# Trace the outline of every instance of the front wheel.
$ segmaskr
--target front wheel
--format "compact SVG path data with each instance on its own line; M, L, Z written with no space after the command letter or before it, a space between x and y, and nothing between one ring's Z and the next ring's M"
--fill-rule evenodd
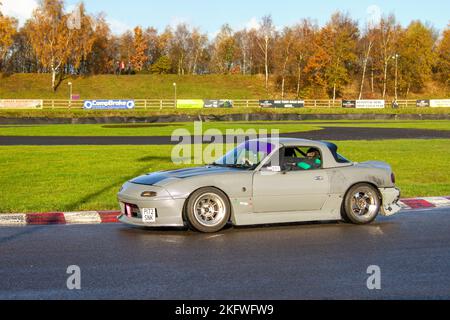
M208 187L200 189L194 192L189 198L186 205L185 217L190 227L200 232L209 233L217 232L223 229L229 221L231 214L231 208L227 196L221 191L215 188Z
M348 191L344 201L343 212L344 220L348 221L352 223L361 225L365 224L369 224L373 222L379 214L381 206L381 202L378 190L368 184L357 184Z

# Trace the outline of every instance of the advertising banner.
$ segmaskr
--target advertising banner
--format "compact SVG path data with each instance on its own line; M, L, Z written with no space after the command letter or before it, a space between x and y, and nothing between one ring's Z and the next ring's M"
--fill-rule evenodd
M356 108L356 100L343 100L342 103L342 107L345 108Z
M42 109L43 107L43 100L20 99L0 99L0 109Z
M381 108L379 109L385 108L385 100L356 100L356 108L359 109L374 109Z
M305 101L303 100L260 100L259 103L260 107L265 108L304 108L305 106Z
M232 108L233 106L233 101L229 100L204 100L204 108Z
M430 107L430 100L417 100L416 102L416 106L420 108L421 107Z
M200 99L180 99L178 100L177 101L177 108L182 109L199 109L203 108L204 104L204 100Z
M85 100L83 106L84 109L89 110L95 110L116 109L134 109L135 107L135 101L133 100Z
M433 100L430 100L430 107L436 108L439 107L449 107L450 109L450 99L437 99Z

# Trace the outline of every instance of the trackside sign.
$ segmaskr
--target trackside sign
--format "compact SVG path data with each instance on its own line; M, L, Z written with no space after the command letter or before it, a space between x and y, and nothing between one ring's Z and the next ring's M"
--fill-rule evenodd
M438 100L430 100L430 107L436 108L443 107L449 107L450 109L450 99L442 99Z
M301 100L261 100L260 99L259 104L261 108L304 108L305 106L305 101Z
M0 99L0 109L42 109L43 107L43 100L20 99Z
M374 109L381 108L379 109L385 108L385 100L356 100L356 108L359 109Z
M135 107L135 101L133 100L85 100L83 106L84 109L89 110L95 110L116 109L134 109Z
M342 107L345 108L370 109L383 108L385 108L385 101L383 100L343 100L342 103Z

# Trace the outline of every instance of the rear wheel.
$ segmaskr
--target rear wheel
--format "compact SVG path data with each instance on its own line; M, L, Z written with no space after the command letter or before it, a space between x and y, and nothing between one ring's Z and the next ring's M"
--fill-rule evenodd
M229 221L231 213L231 208L227 196L221 191L215 188L207 187L209 188L203 188L196 191L190 196L187 202L185 216L188 223L191 228L204 233L212 233L217 232L223 229Z
M348 191L344 201L343 215L344 220L360 225L372 223L380 213L381 203L378 190L369 184L357 184Z

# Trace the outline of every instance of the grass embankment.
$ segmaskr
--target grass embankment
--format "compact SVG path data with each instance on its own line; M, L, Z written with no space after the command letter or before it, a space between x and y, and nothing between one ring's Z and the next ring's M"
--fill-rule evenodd
M6 99L69 99L69 89L67 84L70 80L73 84L73 92L81 95L81 99L99 99L103 98L114 99L123 99L127 98L140 99L174 99L174 93L173 82L177 83L177 96L181 99L259 99L267 96L262 78L258 76L228 75L207 75L197 76L187 75L183 76L171 75L135 75L129 76L103 75L84 77L71 77L63 80L55 93L51 88L51 76L47 74L15 74L8 76L0 74L0 97Z
M158 123L156 124L138 124L76 125L34 125L24 126L0 125L0 136L171 136L174 131L178 129L184 129L191 134L195 134L194 127L194 123L172 123L164 124ZM329 121L323 122L319 121L303 122L256 122L252 123L244 122L203 122L202 125L203 132L212 129L217 129L224 133L229 129L240 129L245 131L251 129L258 131L262 129L270 130L279 130L280 133L301 132L306 132L316 130L320 130L324 127L359 127L382 128L426 129L429 130L450 130L450 121L441 121L360 121L356 122L344 121Z
M16 99L24 98L39 99L68 99L68 81L73 82L74 93L80 94L82 99L119 98L150 99L173 99L174 95L173 82L177 83L178 98L203 99L207 98L218 99L263 99L270 98L281 99L281 91L275 82L275 77L271 76L268 92L265 88L264 76L258 75L134 75L128 76L102 75L79 77L68 77L62 80L56 92L51 91L51 74L16 74L10 75L0 74L0 97ZM419 99L442 98L450 97L449 87L444 87L433 81L427 83L423 93L411 93L409 99ZM357 81L347 86L344 91L346 98L350 99L358 97L359 87L359 82ZM295 93L286 92L286 97L290 99L295 98ZM313 97L301 97L305 98L315 98Z
M171 163L171 146L79 146L75 147L0 147L0 212L31 212L117 209L116 194L121 184L126 180L147 172L182 167ZM392 141L356 141L338 142L343 154L355 161L376 160L385 161L392 164L397 176L398 184L402 189L404 197L421 196L450 195L450 180L448 174L450 170L450 140L429 140L425 141L411 140L394 140Z

